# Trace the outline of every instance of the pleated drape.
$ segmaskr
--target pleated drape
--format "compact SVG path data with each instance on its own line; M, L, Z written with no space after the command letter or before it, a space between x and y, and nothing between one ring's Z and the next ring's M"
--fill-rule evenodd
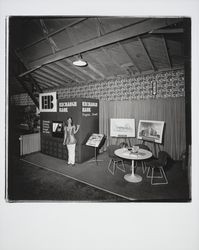
M110 137L110 118L134 118L136 123L136 137L137 137L137 129L139 120L150 120L165 121L165 126L163 139L163 143L164 144L160 145L161 150L165 150L170 154L172 158L177 160L185 149L186 148L185 115L185 97L180 97L178 98L152 99L144 100L122 101L100 101L100 132L106 135L107 139L105 144L102 150L106 150L106 147L111 144L115 144L117 139ZM137 138L131 138L131 145L140 142ZM152 144L148 142L148 146L153 150ZM118 141L119 142L124 140L121 137Z

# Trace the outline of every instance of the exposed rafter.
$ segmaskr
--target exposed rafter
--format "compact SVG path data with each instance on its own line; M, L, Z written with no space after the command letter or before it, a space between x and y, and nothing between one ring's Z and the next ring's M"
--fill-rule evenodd
M43 88L47 88L51 87L51 85L47 83L46 84L46 80L45 83L37 78L36 76L35 78L40 86L41 86L43 90Z
M66 65L65 61L60 61L56 62L56 64L57 65L61 68L65 70L63 71L69 72L73 75L78 78L82 81L83 81L87 80L82 76L80 75L76 72Z
M153 70L154 71L155 71L155 67L153 63L147 50L141 38L141 37L138 36L138 41L139 41L142 48L151 66Z
M73 22L59 29L54 32L49 33L47 36L48 38L53 36L65 30L69 27L71 27L87 19L88 18L81 18L79 19L78 17L78 20L76 20ZM36 41L27 45L20 49L21 51L31 47L47 39L46 38L46 37L39 39Z
M48 74L40 71L41 70L37 71L36 71L32 74L36 75L35 74L43 78L43 80L47 79L48 80L54 84L55 86L59 86L63 84L63 82L61 82L55 79Z
M46 85L50 86L51 87L59 87L60 85L54 82L53 82L47 78L40 75L36 72L35 72L31 74L33 75L33 77L41 82L46 83Z
M142 34L148 33L152 30L163 28L175 23L182 22L181 18L164 19L166 18L152 18L139 23L137 23L110 33L104 35L100 37L89 40L90 41L83 42L74 47L72 47L68 48L56 53L55 55L49 55L29 63L29 66L32 68L50 63L75 55L91 50L110 44L130 38L138 36Z
M90 62L88 65L88 68L92 70L94 73L98 75L103 79L105 78L104 74L103 74L97 69L92 65L91 64Z
M56 52L57 50L58 52L58 48L55 42L52 37L48 35L49 33L48 28L46 27L44 19L40 19L41 28L43 33L43 35L51 48L54 55Z
M162 39L164 48L166 55L168 63L170 68L172 68L172 65L169 53L166 40L164 35L162 35Z
M44 68L43 66L40 70L40 72L47 73L47 75L51 77L53 79L60 83L60 85L63 85L68 83L68 81L66 82L64 78L60 76L54 74L52 69L48 69L46 65Z
M182 28L175 28L171 29L162 29L154 30L148 33L155 34L174 34L183 33L184 31L184 29Z
M130 55L123 45L119 42L118 43L119 46L128 57L132 63L133 65L136 69L138 73L140 73L140 69L139 69L131 55Z
M69 83L71 81L75 81L73 78L69 77L65 74L64 75L63 71L59 70L60 69L55 68L55 66L51 64L50 64L46 66L45 67L46 70L50 70L51 73L53 73L54 77L59 78L59 79L64 81L65 83Z
M57 66L54 62L53 66L52 64L50 64L47 66L51 69L53 69L51 70L59 74L65 78L66 78L74 82L77 81L75 78L68 74L66 73L68 72L64 71L63 70L58 64Z

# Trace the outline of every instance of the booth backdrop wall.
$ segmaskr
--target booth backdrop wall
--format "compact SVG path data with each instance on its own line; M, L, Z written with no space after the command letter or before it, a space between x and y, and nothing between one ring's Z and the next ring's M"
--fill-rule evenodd
M160 98L167 98L171 97L173 98L185 96L184 69L178 69L174 70L170 70L162 72L158 72L144 75L134 76L127 78L118 78L107 80L98 81L81 84L71 87L62 88L54 89L49 89L47 92L57 91L58 99L69 98L94 98L102 100L136 100ZM29 105L33 104L31 99L26 92L25 94L13 95L11 98L11 102L16 105ZM152 93L154 82L156 85L156 90L157 92L155 96Z
M67 98L75 98L79 97L94 98L100 99L100 132L106 134L108 138L106 143L110 143L113 141L109 137L109 126L110 118L136 118L136 128L139 119L156 120L162 120L166 122L166 125L164 137L164 149L175 159L179 159L180 155L185 149L186 136L185 127L185 92L184 69L175 69L177 70L172 70L137 76L133 76L126 79L121 78L90 83L67 88L62 88L45 91L47 92L56 91L58 95L58 99ZM13 95L10 101L16 105L28 105L31 101L27 94ZM153 83L156 83L156 95L152 95L152 89Z
M165 126L163 138L163 145L160 145L161 150L165 150L170 154L173 159L178 160L183 151L186 149L186 142L185 119L185 100L184 96L179 98L153 99L144 100L120 101L100 101L100 110L99 114L100 118L100 123L99 125L100 133L104 133L107 137L106 143L103 149L105 150L107 145L115 144L117 139L110 137L110 118L135 118L136 126L136 138L137 136L137 132L138 124L139 120L154 120L165 121ZM132 138L130 143L134 144L140 142L135 138ZM148 142L148 146L153 150L152 144ZM122 137L119 141L123 141Z
M99 100L95 99L87 98L76 98L74 99L71 98L67 99L62 99L58 100L57 107L57 112L41 112L40 116L41 124L41 149L42 153L48 154L55 157L67 160L68 154L66 147L67 146L63 146L63 140L64 134L60 138L53 136L52 129L52 123L58 121L62 122L66 122L68 117L72 117L73 121L75 125L80 125L80 128L78 132L75 136L76 140L77 138L75 161L79 163L86 161L94 156L94 148L85 145L87 140L92 133L99 133ZM93 103L98 105L90 108L90 112L85 109L83 112L83 108L88 108L87 103L89 106L89 103ZM67 110L61 110L63 106L58 106L61 104L66 104ZM70 103L76 103L76 106L70 106Z

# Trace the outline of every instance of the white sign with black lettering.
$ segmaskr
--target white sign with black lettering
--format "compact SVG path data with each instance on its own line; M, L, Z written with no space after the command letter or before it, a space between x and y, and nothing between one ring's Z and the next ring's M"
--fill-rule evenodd
M57 101L56 92L53 92L49 93L45 93L39 94L39 108L40 112L57 112Z

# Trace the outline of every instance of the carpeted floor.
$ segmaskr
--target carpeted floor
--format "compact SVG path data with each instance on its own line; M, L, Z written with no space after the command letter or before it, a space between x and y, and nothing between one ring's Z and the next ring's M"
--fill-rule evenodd
M69 201L88 202L92 201L107 202L123 202L127 201L127 200L90 186L62 175L28 163L22 161L15 157L10 163L8 168L9 172L8 179L8 195L7 197L10 202L23 202L30 201L28 202L37 201L47 202L50 201L64 201L62 202Z
M47 180L49 175L54 174L67 178L67 180L74 180L81 185L90 186L96 190L111 195L108 199L101 196L93 191L89 199L89 195L83 200L96 201L100 200L105 201L123 201L127 200L136 201L186 201L190 200L189 195L189 188L186 175L184 171L182 171L182 167L180 162L176 162L169 166L167 173L169 184L167 185L155 186L151 186L150 181L146 176L142 174L141 168L138 167L136 171L144 178L141 183L129 183L124 180L124 173L118 170L113 177L107 170L109 159L106 153L101 154L98 159L104 160L98 164L86 162L82 164L78 164L74 167L67 167L64 161L41 153L37 153L26 156L22 159L23 163L27 163L33 167L31 168L41 168L45 170L46 174L43 175L44 186ZM77 190L72 190L70 195L65 198L59 198L59 194L56 199L55 199L49 195L49 200L81 200L81 192ZM125 164L127 172L130 172L130 162L126 162ZM38 194L38 200L42 200L42 195ZM52 182L52 189L50 186L48 190L53 189L53 183ZM56 177L54 182L56 182Z

